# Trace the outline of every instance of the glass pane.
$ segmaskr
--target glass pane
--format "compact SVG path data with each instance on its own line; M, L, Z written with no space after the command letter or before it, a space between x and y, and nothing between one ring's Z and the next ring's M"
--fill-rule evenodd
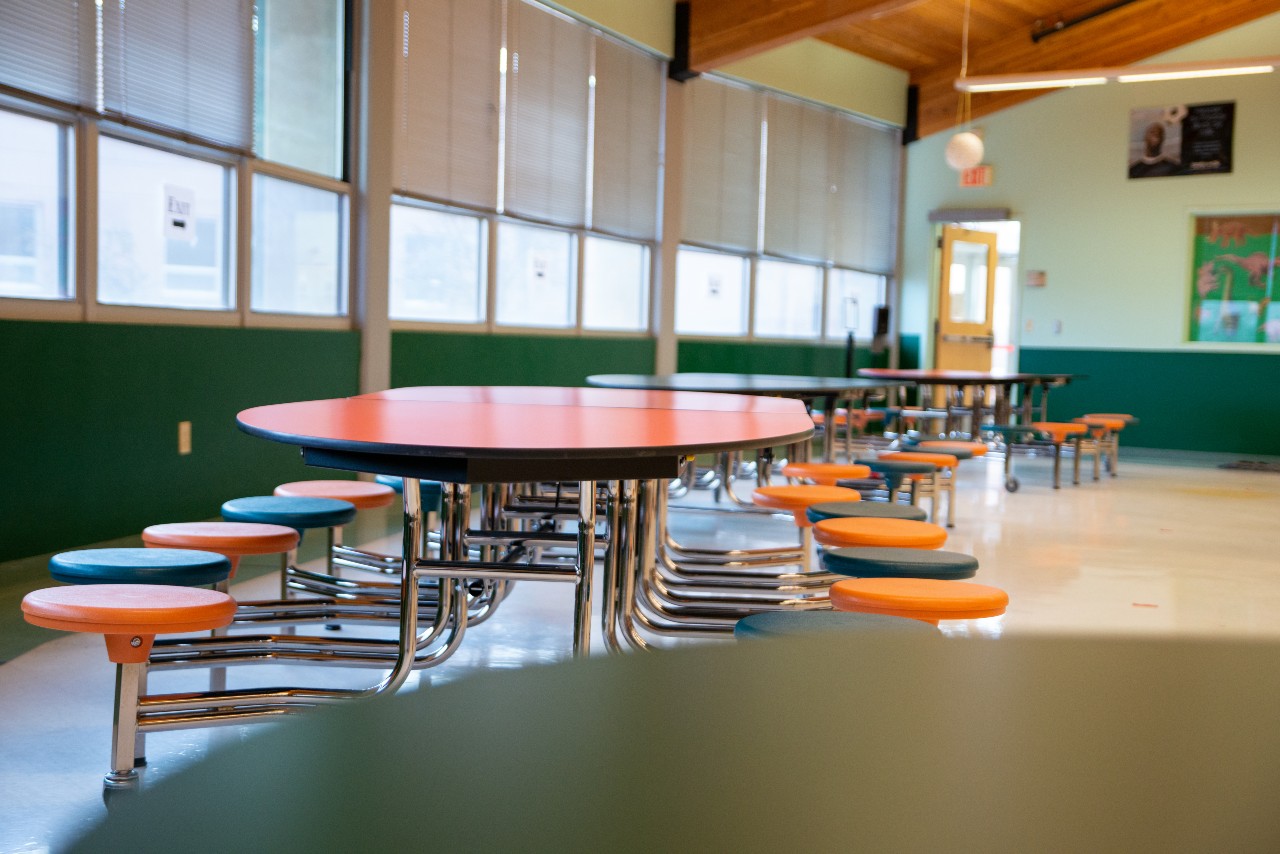
M58 124L0 111L0 296L57 299L70 297L65 266L67 236L64 212L64 128Z
M881 275L836 268L831 271L829 286L826 331L828 339L844 339L851 330L859 340L868 340L874 336L875 307L885 304L886 278Z
M103 136L99 148L99 272L98 299L100 303L187 308L224 309L235 307L228 284L227 261L228 184L231 172L229 167Z
M583 312L583 327L588 329L642 331L648 328L649 252L647 246L621 241L587 237L585 242Z
M344 0L258 0L255 101L255 149L266 159L334 177L341 177L344 127Z
M496 322L505 325L549 327L566 327L574 325L574 237L570 233L503 222L498 228Z
M390 315L393 319L467 323L481 322L484 318L483 281L483 220L476 217L393 204L391 211L390 294Z
M979 324L987 322L987 269L988 247L984 244L956 240L952 242L952 261L948 277L949 315L951 321L959 323L974 323Z
M676 332L680 334L701 335L744 335L746 331L748 264L746 258L696 250L680 249L677 256L676 311Z
M821 310L822 269L811 265L765 260L760 260L757 266L757 279L755 313L755 335L762 337L803 338L817 338L819 334Z
M346 294L343 258L343 213L345 198L340 194L261 175L254 175L253 263L251 306L253 311L321 315L341 315L346 313Z

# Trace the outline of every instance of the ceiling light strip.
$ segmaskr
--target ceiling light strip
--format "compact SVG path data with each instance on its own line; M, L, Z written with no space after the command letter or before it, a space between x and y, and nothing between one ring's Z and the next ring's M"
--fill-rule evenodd
M955 89L964 92L991 92L1038 89L1065 88L1088 85L1099 85L1109 82L1139 82L1269 73L1280 67L1280 55L1234 60L1127 66L1119 67L962 77L955 80Z

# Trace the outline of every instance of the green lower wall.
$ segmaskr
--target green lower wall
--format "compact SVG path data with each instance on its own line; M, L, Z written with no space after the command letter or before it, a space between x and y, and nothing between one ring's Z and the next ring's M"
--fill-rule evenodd
M278 482L318 476L302 465L296 449L244 435L234 424L237 411L256 405L354 394L358 388L359 333L255 329L0 321L0 432L4 456L0 492L0 561L133 535L149 524L216 517L221 503L229 498L268 493ZM177 423L191 420L193 454L177 454Z
M686 340L679 343L677 356L678 372L753 373L787 375L844 376L847 352L843 346L826 346L801 343L792 343ZM885 354L872 354L868 348L860 347L855 351L855 368L886 365Z
M1175 351L1138 351L1022 348L1018 359L1022 371L1071 372L1088 376L1050 393L1049 418L1062 421L1087 412L1125 411L1142 419L1139 425L1125 430L1121 443L1141 447L1280 456L1280 354L1234 354Z
M392 336L391 383L393 387L424 385L549 385L582 386L587 375L605 373L652 373L654 369L654 340L649 338L602 338L567 336L486 334L396 331Z

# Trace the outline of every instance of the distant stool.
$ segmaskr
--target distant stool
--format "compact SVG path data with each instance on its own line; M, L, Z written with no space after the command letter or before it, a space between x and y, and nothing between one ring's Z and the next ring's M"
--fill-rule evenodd
M810 522L816 523L825 519L840 518L892 518L916 521L926 521L927 515L923 510L916 506L866 500L849 502L828 502L809 506L806 511L806 515Z
M862 496L855 490L833 486L811 485L773 486L757 488L753 494L753 502L760 506L790 513L800 531L802 560L802 569L806 572L811 566L811 556L813 549L812 526L804 511L813 504L836 501L857 501Z
M858 578L838 581L830 589L831 602L835 610L908 617L936 625L940 620L961 620L985 618L1004 614L1008 604L1008 595L998 588L968 582L913 578Z
M287 526L242 522L193 522L189 523L172 523L149 526L142 533L142 541L149 547L199 550L221 554L230 561L230 577L234 579L241 556L282 554L282 568L294 562L293 555L300 538L298 531Z
M792 462L782 467L782 473L785 477L811 481L815 484L834 487L839 480L858 480L871 476L871 469L867 466L859 463L849 464L814 462Z
M936 549L945 544L947 537L945 528L932 523L890 518L835 518L821 521L813 525L813 535L817 542L825 546L838 548L866 546Z
M1117 476L1118 462L1119 435L1124 428L1138 422L1131 416L1116 414L1089 414L1073 420L1090 427L1090 437L1094 454L1094 480L1100 479L1100 467L1103 457L1107 457L1107 469L1112 477Z
M960 580L974 577L979 567L979 561L973 556L957 552L896 547L856 547L831 549L824 552L821 557L824 568L831 572L858 578L929 578L941 580Z
M138 733L138 702L141 682L155 635L162 634L205 631L227 626L235 616L236 604L228 594L217 591L147 584L98 584L93 586L48 588L31 592L21 601L25 620L34 625L65 631L104 634L109 659L117 664L115 721L112 738L111 767L103 782L108 789L135 787L139 778L135 769L135 744ZM154 553L169 550L137 549ZM196 555L200 552L184 551L184 555Z
M328 498L301 496L255 496L228 500L221 507L223 519L230 522L249 522L285 526L296 530L301 534L310 529L326 529L328 538L326 552L327 562L331 562L334 543L334 528L347 524L355 518L357 509L351 502ZM287 567L281 582L281 597L288 598L288 574L291 567Z
M801 636L814 633L835 632L846 632L862 634L919 634L938 635L937 631L921 621L879 614L810 610L806 611L771 611L756 613L738 620L734 628L735 639L762 639Z
M1072 422L1032 422L1029 426L1048 436L1054 450L1053 483L1054 490L1060 488L1060 467L1062 446L1068 442L1072 443L1074 452L1073 467L1073 485L1078 485L1080 481L1079 475L1080 443L1089 430L1086 425Z
M936 472L936 466L930 463L906 460L893 460L878 458L876 459L862 459L857 462L866 466L883 479L883 488L887 489L889 501L895 504L904 484L909 486L909 499L914 506L916 498L914 481L909 479L914 475L929 476Z
M917 450L926 452L950 454L961 460L987 455L988 449L984 442L977 442L954 440L923 440L912 443L904 443L903 450Z
M395 502L397 494L394 488L385 484L351 480L313 480L292 482L278 485L273 492L274 496L324 498L350 502L358 511L386 507ZM341 552L343 545L343 525L338 524L331 526L329 567L335 572L332 562L333 551Z
M938 504L941 496L945 494L947 498L947 527L955 527L955 485L958 473L959 460L953 454L935 453L920 451L901 451L882 454L881 459L891 461L906 461L932 464L935 468L931 475L908 475L908 479L913 482L912 504L916 504L920 497L929 497L931 502L930 509L930 521L937 521L939 515Z

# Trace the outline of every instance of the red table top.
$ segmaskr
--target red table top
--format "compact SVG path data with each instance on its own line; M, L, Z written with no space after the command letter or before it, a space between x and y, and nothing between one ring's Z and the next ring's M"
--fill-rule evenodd
M516 481L527 479L593 479L673 476L680 457L698 453L756 448L801 441L813 433L812 422L800 401L732 395L578 388L461 386L406 388L348 398L271 405L245 410L236 419L243 430L254 435L302 447L309 462L330 467L469 482Z

